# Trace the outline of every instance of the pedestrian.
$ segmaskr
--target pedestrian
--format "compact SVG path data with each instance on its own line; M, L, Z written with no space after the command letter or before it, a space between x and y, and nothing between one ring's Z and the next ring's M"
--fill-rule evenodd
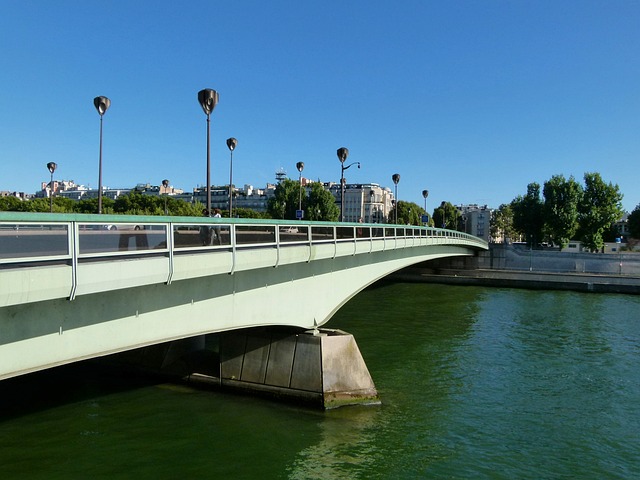
M207 225L202 225L199 230L199 234L200 240L203 246L208 246L213 245L213 237L214 233L212 228ZM204 217L210 217L209 210L203 209L202 213Z
M222 245L221 236L220 232L221 230L219 226L215 226L217 227L214 227L214 231L213 235L215 240L218 245ZM214 213L213 218L221 218L221 213L220 209L216 208L215 210L214 208Z

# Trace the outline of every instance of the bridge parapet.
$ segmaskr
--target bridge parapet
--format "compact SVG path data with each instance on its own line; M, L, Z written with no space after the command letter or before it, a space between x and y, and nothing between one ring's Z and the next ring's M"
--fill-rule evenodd
M300 263L431 245L454 245L487 250L487 243L478 238L461 232L417 226L238 219L95 215L25 214L26 213L0 213L0 307L61 298L72 300L80 295L153 284L169 284L178 280Z

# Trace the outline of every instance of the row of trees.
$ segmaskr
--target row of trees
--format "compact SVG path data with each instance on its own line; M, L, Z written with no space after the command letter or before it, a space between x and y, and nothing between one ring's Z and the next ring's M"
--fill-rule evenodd
M579 184L573 177L566 178L562 175L556 175L544 183L542 190L538 183L529 183L525 196L519 195L511 203L501 205L494 213L491 224L491 233L493 237L516 238L521 237L530 245L536 246L543 241L564 248L571 239L580 239L588 250L595 251L602 249L605 240L612 240L618 234L612 225L622 217L624 212L621 203L623 196L618 186L604 181L598 173L584 173L584 185Z
M169 215L184 216L201 216L203 207L201 204L192 204L180 199L175 199L168 196L160 196L143 195L137 192L132 193L118 197L115 201L103 196L103 212L109 214L163 215L167 211ZM15 197L0 197L0 211L49 212L51 207L49 198L38 198L27 201L22 201ZM53 197L53 213L98 213L98 198L93 198L76 201L65 197Z

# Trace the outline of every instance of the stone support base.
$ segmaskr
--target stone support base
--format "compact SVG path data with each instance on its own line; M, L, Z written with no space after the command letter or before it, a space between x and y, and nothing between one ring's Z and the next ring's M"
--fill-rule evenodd
M284 398L303 400L326 409L355 404L379 404L380 400L371 377L353 336L343 331L323 329L294 333L269 329L253 329L223 333L220 339L220 374L219 381L221 386L248 391L267 393Z

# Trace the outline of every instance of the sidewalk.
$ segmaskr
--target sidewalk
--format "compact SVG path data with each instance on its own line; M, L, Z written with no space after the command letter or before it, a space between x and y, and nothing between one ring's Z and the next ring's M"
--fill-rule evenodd
M549 290L567 290L583 292L640 294L640 277L619 275L568 273L548 273L544 272L485 269L438 269L436 273L432 268L410 267L386 277L394 281L486 286L508 288L540 289Z

